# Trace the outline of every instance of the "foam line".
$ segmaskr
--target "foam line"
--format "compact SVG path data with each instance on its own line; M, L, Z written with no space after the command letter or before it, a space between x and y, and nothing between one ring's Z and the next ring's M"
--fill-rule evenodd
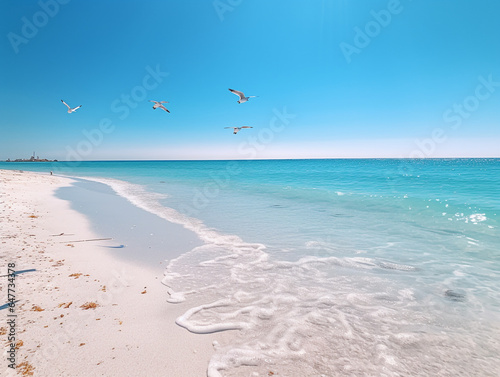
M208 325L197 325L190 322L190 318L196 314L202 311L209 309L220 307L226 307L231 306L231 301L223 299L213 303L199 306L190 309L183 315L177 318L176 323L191 332L201 334L206 334L223 331L232 330L239 330L251 328L249 324L242 322L237 322L219 323Z

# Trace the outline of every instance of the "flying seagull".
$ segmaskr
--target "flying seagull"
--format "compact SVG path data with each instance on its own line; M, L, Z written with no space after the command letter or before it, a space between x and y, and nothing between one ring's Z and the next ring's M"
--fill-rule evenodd
M81 107L82 105L79 106L74 108L71 108L67 103L62 100L61 101L62 103L67 106L68 110L68 111L66 112L71 113L75 111Z
M251 96L245 97L244 93L241 92L236 90L230 89L228 90L233 93L238 96L239 96L239 100L236 102L240 103L238 104L246 102L251 98L256 97L258 96Z
M156 101L150 100L148 101L153 102L155 103L153 107L153 109L161 108L162 109L169 113L171 112L162 105L164 103L169 103L166 101Z
M225 127L225 129L229 129L232 128L233 130L233 134L237 134L241 129L246 128L254 128L250 126L243 126L241 127Z

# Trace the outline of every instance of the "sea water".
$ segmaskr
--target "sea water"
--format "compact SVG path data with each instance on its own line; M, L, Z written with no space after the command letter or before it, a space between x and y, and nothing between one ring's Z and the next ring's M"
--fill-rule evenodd
M191 309L177 319L177 324L194 333L233 332L227 344L215 344L216 351L208 366L209 376L351 376L457 376L496 376L499 370L500 330L500 159L384 160L270 160L248 161L144 161L52 163L1 163L0 168L48 171L95 180L107 184L135 205L196 232L205 243L169 262L165 272L166 300L172 304L185 301Z

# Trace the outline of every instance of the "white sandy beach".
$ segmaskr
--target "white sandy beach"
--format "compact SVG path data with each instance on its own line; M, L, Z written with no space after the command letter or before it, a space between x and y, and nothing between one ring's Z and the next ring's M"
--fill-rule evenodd
M120 244L120 240L78 241L105 238L110 234L95 234L87 218L70 207L70 203L54 196L55 189L72 184L72 179L36 173L0 170L1 276L8 273L8 263L15 263L15 271L37 269L15 276L16 316L16 361L19 375L50 376L204 376L213 350L212 342L220 339L220 334L195 335L176 325L174 320L189 308L183 304L173 305L166 302L166 287L162 285L159 270L115 256L104 245ZM7 351L7 319L8 309L0 310L2 318L0 334ZM14 375L7 365L5 352L0 367L1 375ZM0 306L7 302L6 283L0 285L1 299Z

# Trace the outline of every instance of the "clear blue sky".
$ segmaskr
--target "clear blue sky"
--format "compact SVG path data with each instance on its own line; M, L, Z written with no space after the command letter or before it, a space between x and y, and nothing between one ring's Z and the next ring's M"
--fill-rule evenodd
M387 1L309 0L203 0L108 1L42 0L38 1L0 1L1 54L0 119L1 124L0 159L28 157L33 153L49 159L222 159L255 158L500 156L500 2L496 0L393 0ZM230 87L258 97L239 105ZM167 100L170 113L153 109L149 100ZM224 126L254 126L235 135ZM61 98L73 107L83 105L76 113L68 114Z

